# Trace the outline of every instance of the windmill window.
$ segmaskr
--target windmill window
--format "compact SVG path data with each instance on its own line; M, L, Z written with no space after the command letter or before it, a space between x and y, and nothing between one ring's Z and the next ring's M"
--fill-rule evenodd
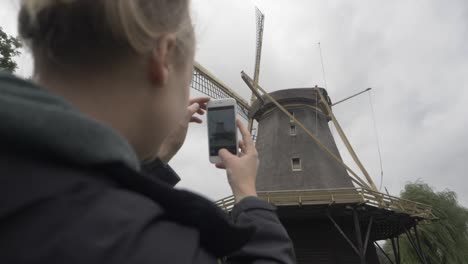
M300 171L302 170L301 159L299 158L292 158L291 162L292 166L292 171Z
M293 111L289 111L290 114L294 117L295 117L295 113ZM293 118L290 118L290 121L291 123L295 121L294 120Z
M296 126L294 125L290 125L290 135L292 136L296 136L297 135Z

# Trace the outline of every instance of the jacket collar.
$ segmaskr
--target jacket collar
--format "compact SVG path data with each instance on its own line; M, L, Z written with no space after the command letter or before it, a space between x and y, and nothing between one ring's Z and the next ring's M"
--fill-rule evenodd
M200 235L200 242L202 246L217 257L223 257L238 250L248 242L255 232L255 227L251 226L241 226L234 224L227 214L220 209L212 202L198 195L187 191L174 189L171 185L159 179L162 174L172 174L173 172L167 167L158 168L158 175L148 174L144 172L138 173L122 165L123 164L104 164L100 167L109 173L114 181L126 188L144 195L162 206L168 219L184 225L192 227L198 230Z

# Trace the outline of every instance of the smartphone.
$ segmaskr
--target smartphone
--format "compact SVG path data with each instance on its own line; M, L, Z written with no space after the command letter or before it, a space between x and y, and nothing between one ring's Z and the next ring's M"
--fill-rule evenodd
M208 102L207 107L207 118L209 149L209 158L210 162L215 164L221 162L218 152L220 149L225 148L234 155L238 155L238 150L237 129L235 121L236 119L236 101L230 97L225 99L213 99Z

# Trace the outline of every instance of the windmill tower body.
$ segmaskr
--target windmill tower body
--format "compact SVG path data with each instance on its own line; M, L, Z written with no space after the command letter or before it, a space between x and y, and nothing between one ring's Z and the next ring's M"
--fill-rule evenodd
M354 187L345 169L329 156L325 154L319 147L299 126L272 103L267 103L261 107L255 104L252 113L254 118L258 120L258 129L256 145L261 161L257 181L258 191L297 190L343 188ZM306 88L304 89L292 89L277 91L270 95L285 106L287 110L305 125L309 130L313 132L320 141L338 156L340 155L328 125L329 120L317 102L320 100L314 88ZM326 91L322 89L322 93L326 95Z
M256 144L260 160L260 165L257 180L257 189L261 192L279 192L316 190L315 191L346 188L355 188L345 169L330 156L325 153L300 127L271 102L266 100L264 104L257 103L252 106L251 116L258 121L258 128ZM342 264L362 263L360 258L342 235L324 214L324 208L328 206L323 204L315 206L284 206L278 207L278 213L294 244L298 263L324 263ZM324 113L326 112L319 103L320 99L315 88L303 88L276 91L270 94L273 98L283 106L337 156L340 156L334 139L328 125L329 119ZM353 221L348 221L353 213L344 207L333 208L334 216L344 232L349 234L349 237L354 237L354 230ZM369 239L366 257L366 263L372 264L379 263L373 243ZM326 90L320 89L323 95L328 98Z

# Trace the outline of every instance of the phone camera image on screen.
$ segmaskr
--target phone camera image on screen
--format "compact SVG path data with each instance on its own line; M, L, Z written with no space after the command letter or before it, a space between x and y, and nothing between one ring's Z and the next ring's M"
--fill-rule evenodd
M234 106L225 106L221 107L217 107L209 108L208 119L209 140L210 152L210 156L217 156L220 149L224 148L233 154L237 154L236 130L235 119L235 111Z

